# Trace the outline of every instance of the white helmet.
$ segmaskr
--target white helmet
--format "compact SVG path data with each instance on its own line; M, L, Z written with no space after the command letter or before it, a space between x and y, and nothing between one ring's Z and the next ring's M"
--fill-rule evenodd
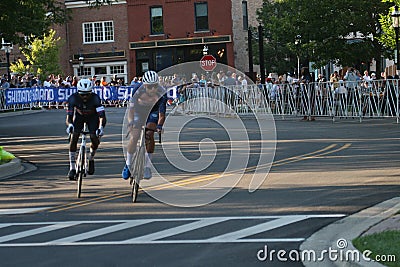
M146 71L144 74L142 79L144 84L157 84L158 82L158 74L154 71Z
M82 79L78 81L77 85L78 93L81 94L87 94L92 92L93 84L92 86L92 81L88 79Z

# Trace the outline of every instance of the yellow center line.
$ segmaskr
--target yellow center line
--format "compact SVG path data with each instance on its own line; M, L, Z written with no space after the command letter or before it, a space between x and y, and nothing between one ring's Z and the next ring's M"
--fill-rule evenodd
M275 162L274 162L272 166L277 166L285 164L287 164L286 161L289 161L297 159L297 161L301 160L306 157L308 156L317 154L328 150L335 147L336 145L337 144L332 144L320 150L319 150L311 152L301 155L295 156L288 158L279 160ZM174 182L170 182L176 185L181 185L182 181L185 185L188 182L193 183L193 182L210 180L212 179L221 177L222 176L219 172L219 174L212 174L199 176L195 176L195 177ZM256 166L248 167L244 169L244 172L248 172L252 171L256 169L261 169L265 167L268 167L272 164L270 163L260 165ZM149 189L162 189L169 188L164 185L159 185L152 187L147 188ZM237 171L232 171L224 173L224 175L226 175L237 174L239 170L235 170Z
M109 199L110 198L117 196L125 195L127 193L119 193L121 194L113 195L109 195L98 197L95 198L82 201L75 202L67 204L60 205L53 208L46 210L49 212L55 212L63 210L65 210L73 208L80 207L95 203L102 202Z
M296 156L279 160L274 162L271 166L279 166L291 163L314 158L330 154L346 149L351 146L351 143L348 143L334 150L330 150L338 145L336 144L332 144L326 147L319 150ZM223 176L229 176L237 173L237 171L231 171L223 174L214 174L197 176L192 178L187 179L185 178L181 180L164 184L149 187L145 190L157 190L171 188L171 187L187 185L205 181L212 180L219 178ZM56 212L89 205L106 201L120 198L128 196L131 193L122 193L116 194L103 196L88 200L70 203L71 204L61 205L48 210L50 212ZM256 169L265 168L270 166L270 163L266 163L261 165L249 167L244 169L243 171L246 172L252 171ZM138 191L142 192L143 188Z

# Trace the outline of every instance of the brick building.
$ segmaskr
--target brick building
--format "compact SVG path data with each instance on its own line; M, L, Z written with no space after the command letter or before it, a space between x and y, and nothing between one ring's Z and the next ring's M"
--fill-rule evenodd
M126 1L119 0L111 6L103 6L99 8L88 8L87 4L83 1L64 0L66 7L71 10L71 14L72 20L65 24L64 29L60 31L60 36L65 39L65 45L61 60L63 68L66 73L72 73L77 76L91 76L96 75L99 77L104 76L109 79L115 74L127 82L129 77L128 46L128 32L127 5ZM68 54L68 60L64 57Z
M217 61L234 67L234 60L232 36L232 25L231 0L209 1L177 0L167 0L163 1L151 0L128 0L130 55L130 61L135 62L132 66L132 72L139 75L148 69L160 70L178 63L201 60L204 45L208 46L208 53L214 55L217 59Z
M72 20L64 25L54 27L63 42L60 63L65 75L89 76L105 76L109 79L115 74L127 83L135 76L140 75L148 69L153 69L158 71L175 64L191 61L198 61L202 56L204 46L208 46L208 53L214 55L218 62L234 67L244 72L248 71L247 41L247 25L257 26L256 17L256 9L262 6L262 0L241 1L219 0L120 0L111 6L103 6L99 8L89 8L85 1L67 0L59 0L65 2L66 8L71 11Z

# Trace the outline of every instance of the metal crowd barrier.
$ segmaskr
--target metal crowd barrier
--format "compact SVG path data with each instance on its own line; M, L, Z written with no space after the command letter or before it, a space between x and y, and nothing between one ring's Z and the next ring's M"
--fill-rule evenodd
M301 116L314 117L329 117L334 120L338 118L353 118L361 121L365 118L395 118L399 123L399 80L378 80L369 82L333 82L298 84L271 84L240 86L229 86L187 87L181 92L175 112L180 112L193 114L200 113L214 114L220 116L227 116L242 115L262 112L269 113L280 118ZM40 108L46 107L51 108L64 108L65 102L36 102L25 104L6 105L4 91L0 88L0 111ZM104 106L126 106L126 99L117 101L103 101Z
M393 117L399 123L399 80L377 80L369 82L360 81L351 83L342 81L335 83L330 82L299 84L273 84L238 86L222 86L187 88L182 92L184 102L177 107L177 112L190 113L188 114L205 113L226 116L265 112L284 118L290 116L329 117L334 120L338 118L353 118L361 121L365 118L380 118ZM210 101L211 98L218 101Z

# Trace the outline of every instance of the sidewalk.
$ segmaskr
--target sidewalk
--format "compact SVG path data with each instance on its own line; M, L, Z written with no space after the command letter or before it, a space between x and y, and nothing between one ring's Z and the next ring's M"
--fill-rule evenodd
M322 255L322 251L332 249L342 251L344 255L351 255L351 252L356 250L352 243L353 239L364 234L369 234L382 231L395 229L400 230L400 215L394 215L400 211L400 197L396 197L378 204L326 226L311 236L300 245L300 250L315 251L317 255ZM333 261L330 260L326 252L323 261L304 261L303 263L306 267L327 266L337 266L372 267L385 266L376 262L366 261L361 257L360 262L350 261L340 261L340 259Z

